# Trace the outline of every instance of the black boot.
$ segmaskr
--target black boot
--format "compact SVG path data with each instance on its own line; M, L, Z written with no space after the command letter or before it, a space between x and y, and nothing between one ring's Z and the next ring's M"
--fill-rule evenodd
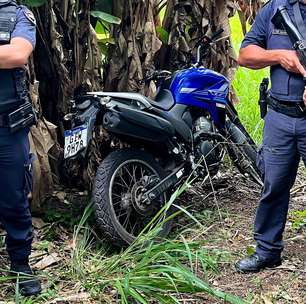
M258 272L264 269L265 268L273 268L281 265L282 262L280 257L269 257L269 258L261 256L256 253L251 256L241 260L235 264L235 267L238 272L243 273L247 273Z
M16 262L12 262L11 265L11 272L13 272L13 275L19 275L19 279L17 281L16 279L16 284L19 283L19 291L22 296L33 296L38 295L41 291L41 284L39 280L34 276L32 271L27 261L20 261Z

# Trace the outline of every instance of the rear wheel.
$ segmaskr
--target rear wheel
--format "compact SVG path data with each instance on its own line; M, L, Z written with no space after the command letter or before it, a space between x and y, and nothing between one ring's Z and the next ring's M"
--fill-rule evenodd
M165 175L165 171L158 164L153 157L141 150L123 149L111 153L102 163L97 172L93 194L93 198L96 216L99 227L101 231L108 241L112 244L119 247L124 247L132 243L143 230L152 220L164 205L167 200L166 194L153 201L145 201L143 194L160 182ZM166 236L169 232L171 228L171 221L166 221L163 225L158 236ZM159 221L163 221L169 214L162 215Z
M237 126L230 121L228 121L226 125L227 131L229 136L228 153L234 164L243 175L250 178L259 185L262 186L263 182L261 177L261 173L257 165L257 148L254 142L244 129L242 130Z

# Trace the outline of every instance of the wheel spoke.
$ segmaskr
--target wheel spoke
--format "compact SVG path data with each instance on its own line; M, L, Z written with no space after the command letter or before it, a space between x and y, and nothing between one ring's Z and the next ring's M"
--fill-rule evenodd
M136 227L140 227L140 224L137 220L134 226L131 231L131 234L135 234L134 233ZM136 231L137 231L137 230L136 229Z
M161 207L162 203L159 199L151 203L151 205L143 205L141 193L145 187L155 179L155 177L159 177L159 174L148 164L142 161L134 160L130 162L125 162L122 166L118 168L117 172L113 179L111 196L112 204L114 209L115 215L121 226L126 232L135 237L137 237L142 230L151 222L156 213Z
M124 211L126 212L121 212L118 216L117 215L118 219L122 217L123 216L124 216L128 215L129 211L127 210ZM122 210L121 208L120 212ZM124 209L123 208L123 210L124 210Z
M122 188L124 188L128 190L129 190L129 187L125 185L120 183L117 181L113 183L115 184L113 185L118 185Z
M137 168L134 164L133 167L133 179L134 183L137 183L136 172Z
M122 199L121 195L120 195L113 193L112 192L112 196L119 198L121 200Z
M113 207L117 206L117 205L122 203L122 202L121 198L120 200L113 201Z
M132 231L132 226L131 221L128 221L126 228L127 230L129 226L131 229L129 231ZM133 234L131 232L129 233Z
M145 177L144 176L144 170L141 166L140 169L141 173L140 171L141 175L141 178Z
M129 189L131 189L134 183L133 176L130 172L126 166L123 167L127 173L130 177Z
M127 212L127 217L125 219L123 224L122 225L126 230L127 226L130 222L129 220L130 216L130 212Z
M128 184L126 182L124 178L122 177L123 173L122 170L123 172L122 167L120 171L121 171L121 175L120 173L119 176L120 179L126 187L128 189L130 189Z

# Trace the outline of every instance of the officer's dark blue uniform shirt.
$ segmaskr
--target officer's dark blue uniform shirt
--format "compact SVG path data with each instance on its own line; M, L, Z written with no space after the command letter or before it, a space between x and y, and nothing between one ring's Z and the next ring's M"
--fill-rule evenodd
M279 49L283 49L292 50L293 48L290 39L284 30L275 28L271 21L279 6L285 5L292 20L294 20L293 7L289 2L289 0L271 0L260 10L250 31L246 36L241 47L244 48L250 45L256 45L268 50ZM305 86L302 75L288 72L279 65L271 66L271 80L272 86L270 92L271 96L280 100L296 102L303 99L304 86ZM300 5L303 18L306 23L306 4L302 1L300 1Z
M17 6L15 10L11 10L10 15L2 16L2 17L7 23L9 19L10 20L16 20L13 24L13 29L10 36L11 40L15 38L22 38L28 41L34 48L36 43L36 24L35 19L33 13L29 9L24 6ZM13 74L14 70L0 69L0 80L1 78L0 87L0 113L5 113L16 108L16 106L20 104L20 98L17 93L16 88L15 77ZM7 43L7 41L1 41L1 45Z
M36 42L36 28L34 16L30 10L24 6L18 6L17 9L16 16L16 20L17 20L15 28L10 38L14 38L18 37L23 38L30 42L32 44L33 48L35 48Z

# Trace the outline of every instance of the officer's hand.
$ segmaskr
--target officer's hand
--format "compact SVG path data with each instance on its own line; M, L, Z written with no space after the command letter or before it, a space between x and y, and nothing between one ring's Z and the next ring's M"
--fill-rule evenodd
M279 50L278 52L279 58L278 60L280 65L285 69L290 72L306 75L306 71L302 65L297 55L296 51L286 50Z

